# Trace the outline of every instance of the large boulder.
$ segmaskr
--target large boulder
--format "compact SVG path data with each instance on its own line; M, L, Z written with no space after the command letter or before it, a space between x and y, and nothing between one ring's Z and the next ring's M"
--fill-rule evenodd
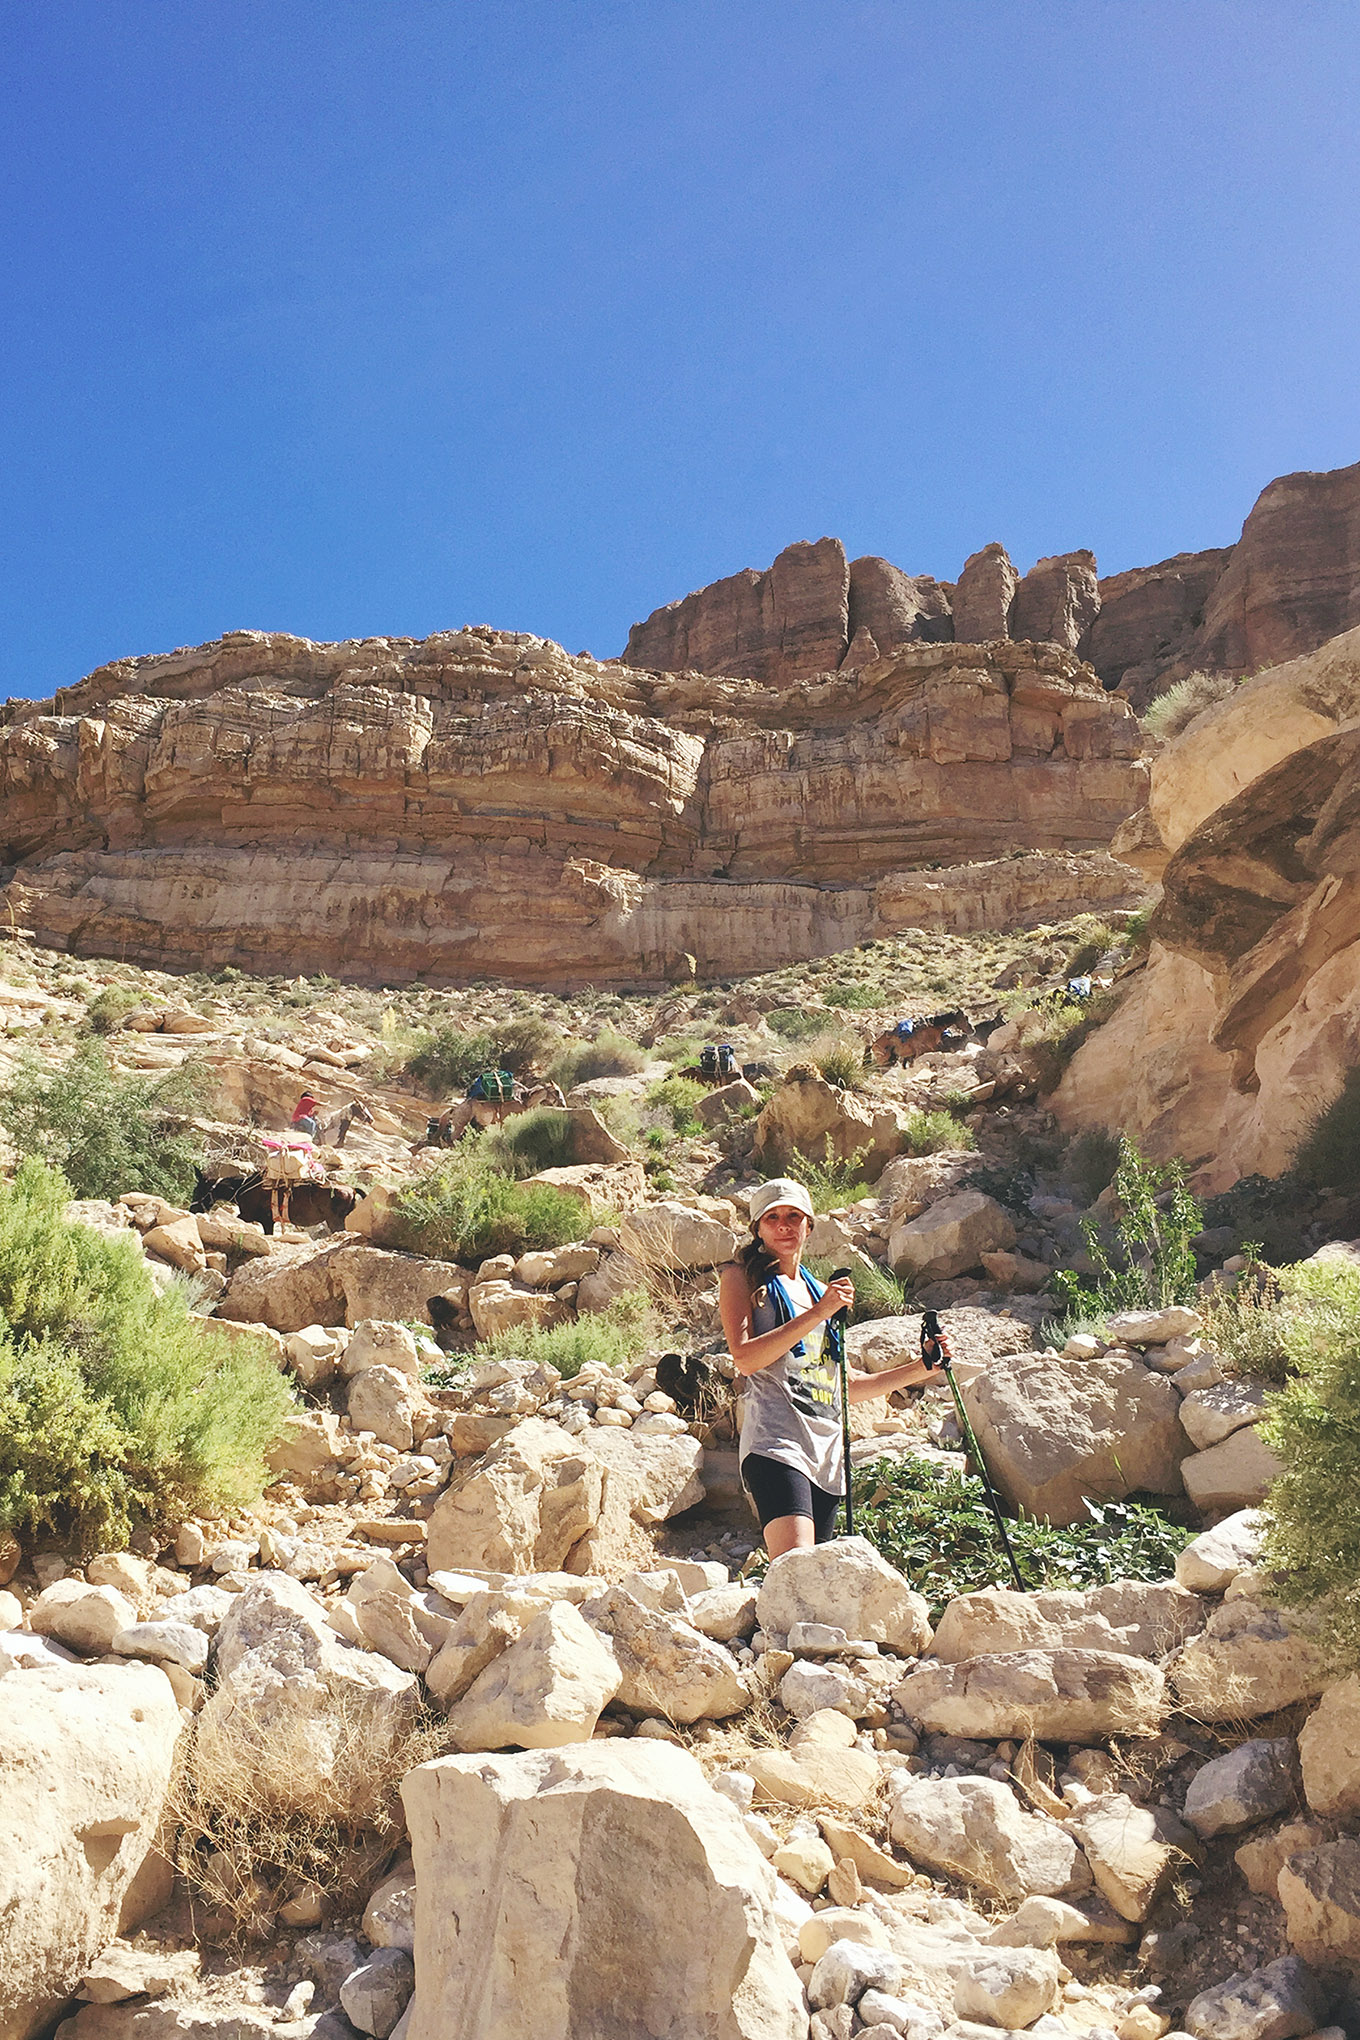
M1068 1823L1071 1831L1080 1841L1096 1885L1122 1919L1137 1922L1146 1918L1192 1844L1194 1839L1166 1808L1139 1806L1123 1793L1107 1793L1078 1808Z
M418 1382L397 1368L385 1365L372 1365L355 1374L349 1385L347 1411L354 1430L370 1432L381 1442L401 1452L409 1452L414 1441L416 1420L429 1406L429 1398Z
M1360 1962L1360 1842L1350 1835L1291 1856L1279 1871L1277 1890L1287 1924L1289 1945L1305 1960L1328 1964Z
M1276 1712L1299 1701L1317 1699L1327 1683L1326 1667L1319 1652L1296 1627L1287 1612L1244 1596L1224 1603L1210 1618L1203 1632L1190 1640L1165 1668L1182 1710L1201 1721L1247 1720Z
M611 1741L569 1750L445 1759L413 1770L402 1785L417 1879L415 1957L419 1983L406 2040L438 2040L455 2031L465 2040L595 2040L604 2033L645 2035L657 2040L806 2040L807 2013L775 1910L776 1880L733 1805L711 1790L690 1754L659 1742Z
M1287 1809L1296 1796L1293 1769L1294 1744L1287 1738L1249 1740L1201 1766L1189 1784L1184 1806L1185 1821L1204 1840L1250 1827Z
M849 1638L880 1643L903 1657L915 1657L930 1644L928 1604L864 1537L838 1537L814 1548L786 1553L771 1561L761 1585L757 1607L759 1625L771 1644L783 1646L791 1629L798 1623L821 1623L839 1627Z
M557 1570L565 1564L573 1548L593 1527L600 1515L605 1475L602 1461L583 1443L546 1419L528 1418L491 1448L458 1484L446 1490L428 1521L427 1560L431 1572L466 1567L515 1574Z
M1237 1575L1253 1567L1259 1552L1263 1527L1260 1512L1255 1509L1245 1509L1223 1519L1212 1528L1192 1539L1177 1556L1175 1571L1176 1582L1198 1594L1222 1592Z
M580 1441L604 1466L604 1483L596 1520L576 1545L571 1556L572 1568L584 1572L617 1573L644 1553L647 1530L697 1505L707 1493L701 1475L704 1449L699 1439L687 1433L641 1433L636 1428L595 1427Z
M1299 1734L1298 1745L1304 1790L1309 1807L1318 1814L1349 1820L1360 1814L1360 1677L1352 1675L1328 1687Z
M1032 1736L1048 1742L1090 1743L1117 1734L1148 1735L1158 1729L1165 1698L1162 1672L1145 1660L1102 1650L1059 1649L988 1655L953 1664L921 1665L893 1688L893 1698L907 1718L934 1732L992 1740Z
M981 1266L984 1253L1012 1248L1017 1236L1013 1220L996 1200L977 1190L962 1190L929 1206L921 1215L893 1227L888 1240L888 1260L896 1274L920 1281L948 1280Z
M320 1249L310 1244L276 1246L268 1256L249 1259L233 1273L215 1312L221 1319L264 1325L283 1333L292 1333L309 1325L340 1326L346 1323L345 1290L337 1263L340 1248L330 1246Z
M688 1724L701 1719L723 1719L746 1710L752 1697L729 1651L704 1635L680 1615L646 1607L622 1586L615 1586L585 1605L585 1618L608 1640L621 1675L616 1694L622 1704L638 1712L660 1715L675 1723Z
M641 1207L625 1214L618 1224L619 1240L623 1251L648 1268L685 1272L716 1267L730 1260L740 1243L731 1228L705 1213L678 1202L666 1201Z
M858 1164L869 1181L876 1180L887 1161L902 1151L903 1137L896 1112L832 1085L809 1063L792 1067L755 1122L754 1147L756 1165L773 1174L797 1166L798 1157Z
M1008 1785L976 1777L934 1779L897 1771L891 1778L889 1828L893 1840L916 1862L1011 1899L1034 1894L1055 1895L1089 1888L1090 1875L1080 1848L1063 1827L1041 1815L1024 1812Z
M5 2040L27 2040L59 2007L91 1962L122 1928L130 1930L169 1896L169 1871L156 1848L181 1725L180 1713L166 1675L148 1664L104 1664L9 1671L0 1681L0 1917L5 1958L0 1983L0 2035Z
M1169 1380L1134 1360L1110 1354L1086 1361L1064 1361L1035 1353L997 1358L986 1371L959 1386L993 1479L1008 1501L1051 1524L1070 1524L1088 1520L1084 1500L1120 1498L1139 1489L1166 1495L1181 1491L1180 1466L1189 1445L1179 1421L1180 1398Z
M1202 1451L1191 1454L1182 1463L1181 1471L1187 1495L1206 1516L1219 1517L1252 1508L1264 1501L1274 1481L1282 1470L1282 1462L1255 1427L1249 1425Z
M1102 1651L1159 1659L1203 1627L1207 1614L1202 1599L1187 1588L1168 1581L1148 1582L1120 1580L1083 1591L1057 1590L1023 1593L994 1587L955 1597L945 1608L932 1640L931 1655L945 1664L997 1653L1061 1648Z
M380 1654L345 1645L326 1621L325 1612L303 1585L278 1572L263 1572L235 1599L220 1625L215 1646L217 1683L198 1720L195 1761L198 1790L208 1804L233 1804L241 1793L282 1810L306 1810L342 1820L370 1811L384 1771L395 1762L419 1711L419 1681Z
M611 1648L568 1601L545 1602L514 1639L477 1675L464 1695L448 1710L451 1734L459 1750L544 1749L590 1741L601 1711L620 1689L623 1674Z
M1194 1996L1186 2010L1186 2028L1195 2040L1284 2040L1316 2032L1327 2002L1327 1991L1298 1955L1289 1955L1251 1973L1238 1972Z

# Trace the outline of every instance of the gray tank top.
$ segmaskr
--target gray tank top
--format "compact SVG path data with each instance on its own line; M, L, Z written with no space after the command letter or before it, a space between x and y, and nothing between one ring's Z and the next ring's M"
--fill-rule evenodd
M798 1469L826 1493L839 1493L843 1486L843 1443L839 1383L823 1325L806 1335L800 1346L768 1367L742 1378L740 1460L754 1453ZM753 1337L772 1330L808 1307L781 1277L773 1277L766 1288L753 1293L751 1323ZM823 1286L799 1269L810 1301L820 1297Z

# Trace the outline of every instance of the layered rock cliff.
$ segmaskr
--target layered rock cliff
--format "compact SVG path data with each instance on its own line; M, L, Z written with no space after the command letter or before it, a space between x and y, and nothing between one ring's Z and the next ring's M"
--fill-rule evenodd
M0 846L12 919L62 947L138 960L439 981L478 973L546 983L656 979L697 968L712 975L829 951L912 921L999 925L1132 900L1138 880L1099 852L1146 791L1137 723L1067 651L1031 646L912 645L840 678L778 686L575 659L538 638L473 629L428 638L323 644L243 631L197 649L115 663L47 703L10 702L0 733ZM996 865L946 884L920 866Z
M1331 640L1322 650L1270 670L1200 717L1153 762L1149 805L1115 838L1118 852L1164 882L1149 965L1114 1018L1078 1051L1054 1102L1068 1125L1127 1126L1160 1158L1178 1152L1199 1166L1202 1187L1217 1190L1250 1173L1280 1174L1312 1118L1339 1094L1347 1072L1360 1062L1360 636L1360 627Z
M1040 560L1022 579L1001 545L992 543L967 560L956 584L910 575L873 556L848 562L839 541L829 538L788 547L764 574L749 569L675 601L633 626L623 658L629 665L701 670L778 682L860 665L907 642L1042 640L1078 650L1109 687L1123 686L1139 708L1175 679L1195 669L1247 673L1305 653L1360 622L1360 470L1360 464L1328 473L1300 473L1277 479L1261 493L1235 546L1208 549L1098 580L1094 554L1083 550Z

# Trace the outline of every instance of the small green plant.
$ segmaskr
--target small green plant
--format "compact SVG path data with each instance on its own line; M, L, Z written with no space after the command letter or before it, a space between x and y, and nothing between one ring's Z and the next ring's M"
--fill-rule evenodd
M1360 1670L1360 1269L1336 1263L1314 1263L1279 1272L1282 1301L1299 1298L1298 1282L1308 1270L1305 1294L1313 1309L1298 1314L1280 1328L1292 1374L1272 1403L1260 1432L1284 1464L1268 1496L1264 1561L1275 1570L1280 1598L1310 1610L1320 1641L1340 1667Z
M647 1057L637 1044L607 1026L592 1041L568 1041L557 1051L548 1074L564 1090L598 1078L633 1075L645 1067Z
M1293 1160L1293 1171L1307 1185L1354 1194L1360 1190L1360 1066L1347 1071L1340 1094L1314 1118L1299 1144Z
M855 1474L855 1525L930 1603L933 1618L957 1595L1012 1582L981 1479L922 1458L873 1462ZM1149 1504L1131 1501L1097 1503L1087 1500L1088 1522L1056 1527L1025 1516L1008 1522L1008 1534L1023 1575L1033 1588L1085 1588L1123 1579L1152 1581L1168 1577L1190 1533Z
M663 1195L677 1189L677 1180L668 1169L657 1167L649 1162L645 1165L651 1187Z
M865 984L837 984L824 991L822 995L824 1003L827 1007L850 1010L869 1010L878 1008L883 1002L883 991L876 986Z
M862 1085L864 1065L863 1049L858 1041L845 1034L824 1035L810 1044L808 1055L824 1079L838 1088L848 1090L858 1089Z
M1231 696L1242 683L1242 677L1197 671L1176 682L1152 702L1141 718L1142 727L1150 735L1163 741L1171 741L1181 734L1199 714Z
M294 1399L271 1357L258 1344L229 1337L190 1315L183 1286L158 1294L135 1244L106 1238L63 1217L71 1185L31 1157L0 1191L0 1524L17 1533L70 1535L86 1549L124 1545L135 1522L241 1505L258 1497L267 1477L262 1456L281 1428Z
M1205 1339L1230 1371L1279 1385L1342 1350L1349 1339L1360 1336L1360 1268L1341 1260L1307 1261L1277 1269L1255 1263L1234 1288L1218 1284L1201 1304Z
M850 1266L856 1301L850 1317L854 1323L903 1315L909 1307L906 1285L883 1266L857 1258ZM812 1273L825 1284L837 1264L831 1259L817 1259L808 1264Z
M1090 998L1078 1002L1057 991L1035 1002L1025 998L1021 1004L1031 1006L1039 1024L1030 1023L1023 1045L1034 1067L1039 1089L1045 1095L1056 1089L1072 1057L1094 1029L1111 1016L1119 1001L1112 988L1094 992Z
M432 1257L473 1265L493 1255L556 1246L581 1237L585 1222L580 1200L549 1185L515 1181L480 1144L460 1149L408 1189L400 1199L394 1229L398 1246Z
M1186 1185L1183 1165L1178 1159L1161 1166L1145 1159L1129 1136L1121 1134L1114 1184L1117 1207L1115 1229L1118 1263L1110 1256L1097 1225L1090 1217L1081 1222L1094 1272L1094 1287L1069 1270L1056 1272L1050 1288L1071 1320L1098 1320L1121 1311L1163 1307L1192 1300L1196 1289L1196 1267L1192 1241L1203 1227L1203 1210Z
M150 1192L177 1203L187 1202L193 1191L199 1149L180 1122L201 1106L204 1079L201 1069L191 1062L154 1079L114 1071L102 1041L87 1039L78 1043L68 1061L55 1071L31 1053L21 1058L0 1103L0 1118L17 1152L62 1171L76 1197L116 1199L124 1191Z
M544 1069L550 1061L562 1039L562 1031L544 1017L527 1015L500 1027L497 1036L499 1051L498 1064L521 1076Z
M790 1164L790 1172L808 1191L815 1210L820 1213L848 1205L866 1194L871 1189L863 1168L869 1150L861 1150L849 1159L841 1160L834 1156L828 1134L820 1162L794 1149Z
M519 1177L528 1176L550 1167L570 1166L575 1160L573 1123L569 1112L545 1106L515 1115L486 1137L483 1146L493 1145L508 1159L511 1173Z

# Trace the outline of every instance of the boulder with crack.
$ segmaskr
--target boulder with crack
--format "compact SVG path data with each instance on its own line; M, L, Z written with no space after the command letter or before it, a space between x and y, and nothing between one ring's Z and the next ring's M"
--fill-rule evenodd
M1082 1591L1055 1590L1024 1593L993 1587L957 1596L944 1608L931 1645L931 1655L945 1664L979 1656L1033 1649L1092 1649L1159 1659L1203 1627L1207 1612L1199 1595L1172 1582L1119 1580Z
M508 1645L483 1669L449 1711L450 1731L459 1750L544 1749L590 1741L602 1710L619 1691L623 1681L620 1667L612 1648L569 1602L557 1601L542 1604Z
M529 1417L502 1439L454 1486L445 1491L428 1522L427 1562L431 1572L465 1567L516 1574L560 1569L600 1517L605 1475L602 1462L588 1446L547 1420Z
M1172 1876L1178 1862L1184 1862L1193 1849L1195 1839L1167 1809L1141 1807L1123 1793L1107 1793L1080 1807L1070 1819L1071 1830L1080 1840L1097 1886L1122 1918L1135 1922L1145 1920Z
M1308 1642L1288 1613L1245 1596L1227 1601L1212 1614L1203 1632L1190 1640L1165 1668L1180 1707L1194 1718L1208 1722L1259 1717L1303 1701L1316 1699L1327 1685L1327 1673L1320 1652Z
M757 1610L760 1627L773 1646L782 1647L796 1623L820 1623L836 1626L850 1638L882 1644L903 1657L916 1656L930 1645L928 1604L863 1536L839 1537L814 1548L786 1553L771 1561L760 1588Z
M1090 1887L1090 1872L1079 1845L1065 1829L1043 1815L1023 1811L1010 1787L996 1781L974 1777L935 1779L897 1772L890 1778L889 1834L912 1860L1008 1898L1080 1892Z
M619 2031L622 2005L627 2030L665 2040L806 2040L808 2014L775 1911L776 1879L732 1805L710 1789L692 1756L668 1745L624 1740L559 1751L446 1759L414 1769L402 1785L417 1878L415 1954L419 1982L407 2040L437 2040L454 2031L481 2036L600 2034Z

